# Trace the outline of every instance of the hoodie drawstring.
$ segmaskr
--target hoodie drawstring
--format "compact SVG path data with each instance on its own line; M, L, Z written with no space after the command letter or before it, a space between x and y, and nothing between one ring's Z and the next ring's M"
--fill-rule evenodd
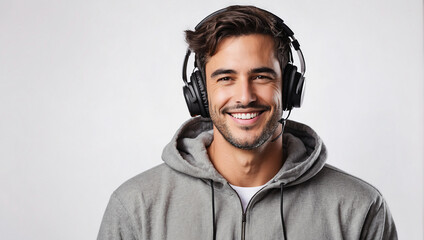
M211 178L210 182L211 186L212 206L212 215L213 231L213 240L216 240L216 230L215 213L215 207L214 194L214 190L213 181Z
M283 211L283 191L284 185L282 182L280 185L281 192L280 197L280 210L281 218L283 233L284 240L287 240L286 231L284 220Z

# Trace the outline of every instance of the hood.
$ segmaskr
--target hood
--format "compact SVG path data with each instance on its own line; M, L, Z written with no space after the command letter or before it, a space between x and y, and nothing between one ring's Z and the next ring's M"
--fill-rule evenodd
M227 182L215 169L209 159L207 152L207 148L211 143L213 139L213 126L211 120L206 118L196 117L185 122L176 133L169 144L167 144L162 153L162 158L165 163L174 170L188 175L194 177L221 183L226 184ZM283 153L286 160L283 166L274 178L270 180L270 184L277 186L282 183L287 186L289 186L301 183L315 176L322 168L325 164L326 156L326 149L322 141L316 133L309 127L305 125L288 119L287 121L283 136Z

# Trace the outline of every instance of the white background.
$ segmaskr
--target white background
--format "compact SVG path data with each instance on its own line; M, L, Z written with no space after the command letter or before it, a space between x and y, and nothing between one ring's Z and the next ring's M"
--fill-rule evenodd
M186 47L183 30L194 27L203 17L220 8L234 3L255 4L255 1L203 1L77 0L70 1L26 0L0 0L0 234L2 239L62 239L95 239L110 194L125 180L161 162L160 156L163 146L168 142L179 125L189 117L182 94L181 68ZM423 240L424 87L423 82L423 2L416 0L348 0L340 1L320 0L276 0L261 2L258 6L269 10L284 19L300 42L307 62L307 89L303 107L292 112L291 119L303 122L311 126L321 135L329 150L328 162L367 181L377 187L386 198L396 222L400 239Z

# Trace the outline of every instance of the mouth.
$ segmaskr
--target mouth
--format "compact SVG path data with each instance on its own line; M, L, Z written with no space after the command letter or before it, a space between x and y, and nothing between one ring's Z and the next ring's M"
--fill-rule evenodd
M239 126L244 128L247 127L252 127L262 122L265 118L263 113L270 111L271 107L267 105L261 104L254 102L250 104L246 105L239 105L229 106L222 109L222 113L227 115L231 118L232 122Z
M262 112L252 112L248 113L229 113L229 115L230 115L234 118L242 120L248 120L253 119L259 116Z
M245 112L228 112L228 115L238 124L244 126L252 126L258 122L261 118L261 116L264 111L259 111L255 110L257 111Z

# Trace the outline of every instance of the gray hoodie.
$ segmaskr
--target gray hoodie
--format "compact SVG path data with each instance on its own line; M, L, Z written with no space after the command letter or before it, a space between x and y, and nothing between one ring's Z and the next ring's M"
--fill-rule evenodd
M154 240L159 239L182 240L203 240L214 239L214 234L218 240L248 239L253 240L284 239L284 234L288 240L328 239L378 239L388 240L397 239L396 229L387 205L379 191L369 184L325 163L327 154L325 146L317 134L308 126L288 120L283 137L283 150L286 161L276 176L267 183L250 201L244 213L239 197L229 184L215 169L209 160L206 148L213 141L212 124L209 119L193 118L186 122L177 132L172 140L163 150L162 158L165 163L138 175L121 185L112 195L103 218L97 240L126 239Z

